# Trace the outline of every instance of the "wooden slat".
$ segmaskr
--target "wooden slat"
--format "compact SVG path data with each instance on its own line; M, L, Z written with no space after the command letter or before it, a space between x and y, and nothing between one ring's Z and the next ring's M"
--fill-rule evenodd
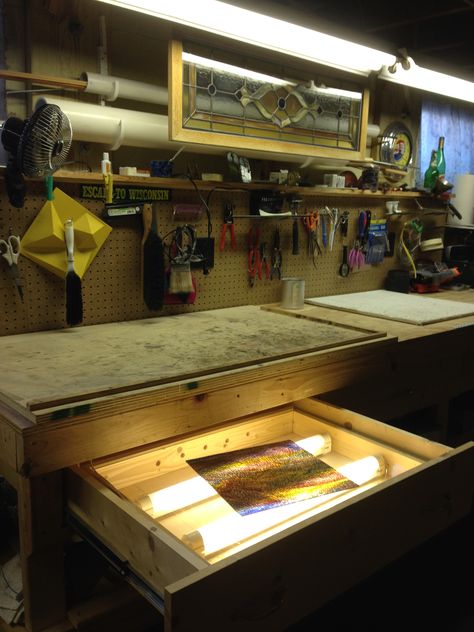
M258 444L269 443L282 434L291 432L293 424L293 413L292 408L285 408L281 410L272 411L268 414L248 417L240 422L223 428L203 433L198 436L180 441L173 441L161 447L151 447L129 456L118 455L93 464L94 469L114 487L120 490L124 487L140 482L153 477L171 472L183 466L184 459L188 460L197 457L214 454L225 451L235 450Z
M295 402L295 409L308 413L321 419L325 420L366 437L379 440L383 444L388 445L404 452L423 459L431 459L447 453L451 448L431 441L424 438L364 416L353 411L324 402L314 398Z
M284 185L279 185L272 182L254 183L217 182L197 180L195 183L199 190L206 191L214 190L235 191L250 191L264 188L274 190L280 190L285 193L297 193L302 196L339 197L356 197L392 199L409 199L423 197L419 192L391 191L383 192L379 191L375 192L353 188L339 189L308 187L299 187ZM154 177L146 178L138 176L122 176L114 173L114 183L121 184L130 184L136 186L164 188L170 188L178 190L195 190L189 179L163 178ZM65 170L58 170L54 175L55 183L94 184L103 185L103 175L99 172L89 172L85 173L69 172ZM0 167L0 175L4 175L5 168ZM37 181L33 177L27 180Z
M87 81L71 79L61 77L57 77L49 75L8 70L4 69L0 69L0 78L8 80L23 81L28 81L35 85L44 85L64 88L74 90L84 91L87 86Z
M62 472L56 472L29 480L19 476L18 493L18 508L20 544L26 627L30 630L41 630L66 620L64 569L64 559L62 525L63 509L62 486ZM46 581L45 569L48 569Z
M69 509L76 518L90 529L107 546L124 561L128 561L136 572L162 596L164 587L168 583L191 574L200 569L207 567L207 563L177 540L143 512L105 486L89 471L85 467L71 469L67 474L67 500Z

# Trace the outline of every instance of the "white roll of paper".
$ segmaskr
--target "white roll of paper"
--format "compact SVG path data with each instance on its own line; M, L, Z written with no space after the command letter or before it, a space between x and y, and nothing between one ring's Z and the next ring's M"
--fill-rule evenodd
M453 204L462 215L462 219L459 219L451 214L449 215L448 222L451 224L470 226L474 225L474 174L462 174L457 176L455 182Z

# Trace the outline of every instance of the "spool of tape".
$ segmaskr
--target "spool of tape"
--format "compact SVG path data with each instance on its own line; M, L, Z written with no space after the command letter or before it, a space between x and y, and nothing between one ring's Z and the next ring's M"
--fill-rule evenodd
M420 247L421 251L425 252L435 250L442 249L444 245L442 239L440 238L432 238L434 239L430 239L422 241L421 240Z

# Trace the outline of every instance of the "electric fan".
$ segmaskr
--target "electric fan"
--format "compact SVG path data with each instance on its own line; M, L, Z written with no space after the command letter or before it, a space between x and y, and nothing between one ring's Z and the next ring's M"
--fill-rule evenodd
M68 117L59 107L53 104L43 104L38 107L29 119L23 120L16 117L9 117L3 125L1 137L2 144L9 155L6 174L7 191L12 204L17 207L23 206L25 191L23 176L34 177L50 176L62 166L68 154L72 140L72 128Z

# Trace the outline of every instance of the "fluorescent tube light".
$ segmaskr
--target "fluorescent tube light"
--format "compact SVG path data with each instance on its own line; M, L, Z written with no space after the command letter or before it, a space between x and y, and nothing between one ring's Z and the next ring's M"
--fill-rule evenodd
M234 6L215 0L165 0L99 0L106 3L137 11L159 18L199 29L317 63L367 76L373 71L379 71L384 65L389 66L396 61L396 56L275 18Z
M182 57L183 61L205 67L219 70L242 77L242 76L259 81L263 81L269 83L277 85L287 85L296 86L297 84L293 82L242 68L222 62L198 56L187 52L183 52Z
M408 57L407 59L409 67L406 70L399 61L390 68L385 65L379 74L379 78L392 82L451 97L474 103L474 83L455 77L421 67L416 64L412 58Z

